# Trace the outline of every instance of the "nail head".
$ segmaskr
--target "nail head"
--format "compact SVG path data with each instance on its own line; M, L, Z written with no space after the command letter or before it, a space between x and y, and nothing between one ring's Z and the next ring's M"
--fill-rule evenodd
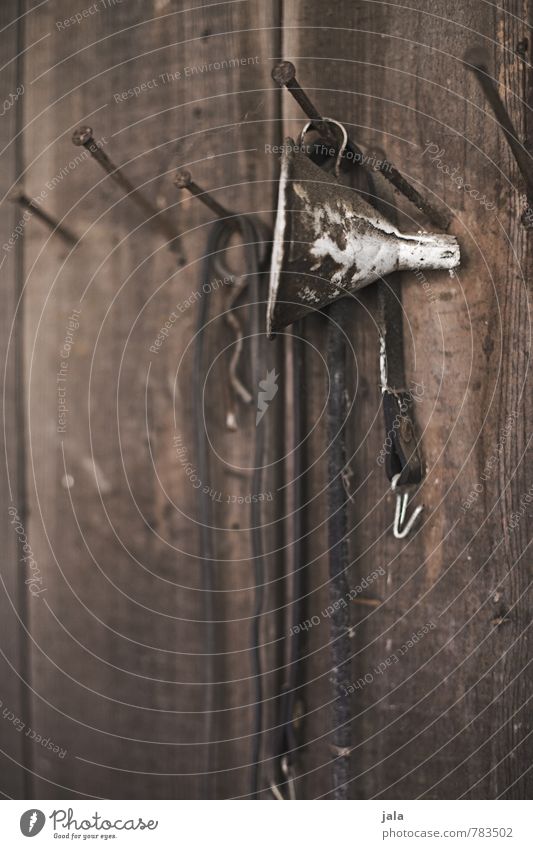
M181 189L186 188L192 183L192 176L189 170L183 169L179 169L176 174L174 182L177 187Z
M463 62L467 65L480 70L488 74L489 58L488 53L484 47L478 45L468 48L463 55Z
M24 198L24 192L19 188L15 188L8 194L7 198L9 202L17 203L21 202Z
M75 145L81 146L88 142L92 138L93 132L92 128L88 126L84 126L75 130L72 136L72 140Z
M286 85L296 78L296 69L293 63L289 61L282 61L274 67L271 73L272 79L281 86Z

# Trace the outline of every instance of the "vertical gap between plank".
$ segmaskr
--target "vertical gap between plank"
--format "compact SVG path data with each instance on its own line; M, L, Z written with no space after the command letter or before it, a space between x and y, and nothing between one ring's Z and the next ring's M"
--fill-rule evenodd
M16 314L14 339L15 359L14 367L15 411L17 427L17 443L16 447L17 467L16 475L17 485L16 489L17 507L24 527L28 530L28 516L26 482L26 391L24 374L24 233L15 246L15 290ZM19 568L17 572L18 615L23 623L20 631L20 703L26 726L31 727L31 706L30 663L28 607L25 580L25 571ZM24 82L25 0L19 0L17 8L16 43L17 56L16 60L17 78L17 85ZM24 119L23 98L19 98L16 105L15 136L15 178L17 183L24 171L23 133ZM31 768L31 751L29 738L24 734L22 747L23 763L23 785L25 798L33 798L33 784Z

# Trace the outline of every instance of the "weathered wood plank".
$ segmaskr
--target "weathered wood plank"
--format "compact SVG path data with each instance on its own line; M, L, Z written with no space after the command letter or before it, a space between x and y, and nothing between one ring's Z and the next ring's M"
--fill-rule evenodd
M512 88L505 95L523 129L529 78L516 47L528 34L529 4L511 4L505 12L479 5L420 3L413 8L376 3L340 3L329 9L309 1L287 5L284 55L297 63L299 78L326 114L344 121L368 153L381 149L428 193L433 192L456 214L452 227L462 243L463 266L456 279L429 273L424 287L412 276L403 276L408 376L423 388L416 410L428 472L417 499L426 505L422 528L401 546L391 536L394 502L377 461L383 440L373 291L363 292L353 306L353 335L357 358L354 380L355 410L349 426L355 454L350 464L354 491L351 586L382 564L388 574L366 592L380 601L379 607L353 605L354 639L353 680L368 678L351 697L353 705L353 795L357 797L521 797L530 792L527 704L532 692L525 665L529 581L525 569L530 529L527 509L516 529L509 529L509 516L527 490L526 464L530 408L527 363L530 343L527 282L529 267L528 238L518 223L517 191L520 181L501 136L459 58L472 40L485 41L494 56L497 78ZM329 790L325 734L328 728L327 633L323 624L309 634L317 651L308 677L323 676L313 692L310 739L316 739L301 767L316 770L305 782L304 796ZM431 156L430 142L444 149L440 159L497 207L496 211L456 186ZM480 481L488 462L491 471L471 509L460 509L468 494ZM403 203L402 228L416 229L424 221ZM317 421L324 395L314 391L308 425ZM436 626L400 655L411 635L429 622ZM323 471L309 473L309 492L315 493L323 482ZM307 329L317 347L324 336L324 324ZM309 515L310 527L317 527L325 512L324 504ZM325 581L326 566L312 573L315 588ZM374 671L395 655L384 675ZM505 424L512 410L518 415L510 428ZM314 554L325 548L315 541ZM508 610L501 626L494 623Z
M109 797L192 797L244 795L250 791L250 616L254 605L248 517L238 499L251 491L249 469L255 424L253 411L239 410L240 428L234 435L225 430L223 383L209 387L207 424L214 446L222 455L206 483L215 491L237 496L235 503L217 505L216 618L225 622L217 627L215 741L209 761L205 744L205 644L197 492L176 455L175 437L179 436L195 466L193 396L191 345L203 282L201 264L210 217L199 204L180 197L171 183L171 169L177 164L190 167L201 184L220 190L226 205L272 216L272 158L257 159L255 149L277 131L272 119L277 95L267 82L276 22L275 5L226 3L186 12L172 4L137 2L100 12L63 32L56 23L72 13L67 2L44 7L28 24L28 40L50 33L30 71L34 81L27 104L27 121L50 103L27 139L28 180L35 195L64 167L69 171L45 201L83 236L82 243L68 259L60 246L35 235L29 267L26 348L30 418L32 538L46 577L47 594L31 606L36 727L68 750L63 760L36 749L37 795L93 795ZM73 125L87 119L98 136L106 136L109 153L153 199L174 207L170 212L183 234L184 267L176 273L173 258L92 161L68 166L77 153L69 141ZM69 320L76 308L65 382L68 411L65 432L58 433L56 382ZM226 326L217 321L209 356L232 341ZM180 315L156 353L150 350L171 313ZM236 57L247 61L201 71L202 66ZM216 314L223 293L213 287L211 313ZM204 770L220 771L206 782Z
M0 63L2 67L0 138L1 161L0 178L0 223L2 247L0 251L3 297L0 319L0 356L3 367L2 392L3 428L0 436L3 471L0 492L0 533L2 556L0 599L0 656L1 677L0 752L1 774L0 791L5 797L22 798L28 793L31 775L22 768L28 766L25 727L30 722L28 693L29 685L23 626L26 619L26 597L28 590L23 581L29 572L28 550L22 547L28 544L24 476L24 401L20 391L22 340L22 307L19 301L23 277L23 247L24 231L29 215L7 198L16 187L18 171L20 167L20 147L14 139L21 127L22 101L25 95L23 75L19 55L22 48L23 28L17 21L21 5L17 2L5 2L0 9Z

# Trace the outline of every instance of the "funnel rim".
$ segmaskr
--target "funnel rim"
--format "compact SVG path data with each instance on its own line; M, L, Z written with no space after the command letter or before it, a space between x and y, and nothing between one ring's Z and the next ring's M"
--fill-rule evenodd
M278 190L278 200L276 218L274 228L272 252L266 322L266 332L269 339L274 338L273 322L283 260L285 236L287 225L286 192L289 169L289 160L293 155L291 147L296 143L288 137L282 157Z

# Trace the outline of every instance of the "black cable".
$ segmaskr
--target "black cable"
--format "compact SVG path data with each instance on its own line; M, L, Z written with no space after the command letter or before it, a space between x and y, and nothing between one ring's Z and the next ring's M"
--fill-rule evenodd
M212 506L212 500L202 486L199 490L200 538L202 559L202 583L204 618L206 631L204 668L206 692L204 706L205 714L204 733L206 749L203 798L207 799L211 798L211 769L213 757L213 743L212 739L214 702L214 654L215 646L213 593L214 589L214 548ZM205 369L204 364L204 336L209 308L208 298L200 298L193 358L193 383L195 447L199 479L204 482L209 481L208 460L208 444L207 435L203 426L203 385ZM227 222L217 220L211 227L208 237L203 268L204 282L209 282L213 273L213 258L224 244L227 237Z
M214 271L214 261L217 255L226 248L229 240L237 228L240 232L244 245L246 273L249 279L251 357L254 386L258 386L263 359L260 354L263 339L264 309L260 302L259 275L264 245L263 234L258 223L248 216L235 216L234 218L217 221L213 224L208 237L204 267L205 280L209 281ZM254 574L254 605L251 629L252 678L254 689L254 704L251 761L252 767L251 792L252 798L258 798L263 717L263 696L260 627L263 605L265 574L261 527L261 505L258 499L251 499L251 544ZM205 720L206 756L205 798L209 798L210 784L209 776L213 757L212 718L214 707L214 662L213 657L215 644L214 623L214 581L215 551L212 515L212 501L202 487L199 491L200 503L201 543L203 562L204 618L207 626L205 674L206 684ZM196 449L199 477L203 481L209 480L208 443L205 429L199 424L203 421L204 331L208 314L208 298L201 298L194 351L193 384ZM254 455L253 492L257 495L261 490L264 447L264 425L256 428Z

